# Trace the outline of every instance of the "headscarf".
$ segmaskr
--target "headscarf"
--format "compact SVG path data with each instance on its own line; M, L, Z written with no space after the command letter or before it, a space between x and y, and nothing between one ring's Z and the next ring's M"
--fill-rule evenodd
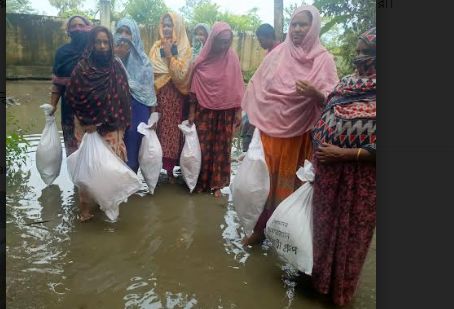
M117 24L117 29L121 27L126 26L130 31L132 35L132 40L130 43L130 52L125 66L128 74L128 82L131 94L137 101L147 106L156 106L156 97L154 89L154 79L153 68L147 55L145 54L142 40L141 40L139 28L137 24L134 20L127 18L122 18ZM121 34L115 33L114 37L116 43L121 38Z
M250 81L241 105L248 115L250 122L260 130L273 137L287 138L301 135L308 131L320 117L323 106L297 93L295 84L297 80L307 80L322 93L326 96L332 91L338 81L335 63L333 57L321 44L319 39L321 18L319 12L314 6L306 5L296 9L291 19L304 11L308 11L312 16L312 24L300 47L295 46L291 39L291 28L284 42L271 51L265 58Z
M343 148L363 148L367 150L371 153L375 153L376 149L376 85L375 64L372 69L365 71L366 74L360 75L358 70L353 74L343 78L328 97L328 101L322 117L314 127L312 131L312 139L316 148L325 142L339 146ZM375 33L375 29L372 29L360 36L360 39L367 40L366 43L371 49L367 54L376 55Z
M359 39L363 40L370 48L370 56L361 58L362 61L358 61L357 65L362 65L370 60L374 60L374 62L362 76L359 69L354 74L344 77L330 94L328 98L328 102L325 110L331 109L332 107L342 105L349 104L353 102L376 102L376 76L375 65L376 43L375 27L360 35ZM375 108L373 117L375 117Z
M362 40L368 47L366 54L359 56L355 57L354 61L353 61L356 67L356 72L358 75L367 76L375 75L376 71L375 69L376 61L376 28L374 27L359 36L359 40Z
M224 53L214 56L211 52L215 38L221 36L227 35L227 39L233 36L231 28L226 22L216 22L199 56L195 61L192 71L192 75L191 92L196 94L198 102L202 107L214 110L222 110L240 107L241 102L244 92L244 84L238 57L231 47Z
M188 94L188 72L192 57L192 53L183 18L179 15L172 12L164 14L161 18L159 32L160 36L160 40L156 41L150 51L149 56L152 62L154 74L159 74L159 76L155 76L155 89L158 91L171 80L182 94ZM165 39L163 33L163 18L169 15L173 23L173 33L172 42L176 44L178 49L178 55L175 57L177 61L173 58L170 62L170 68L165 58L161 58L160 49Z
M375 55L376 49L376 27L374 27L372 28L360 35L359 39L363 40L371 49Z
M193 28L192 37L192 59L194 60L197 58L201 51L204 45L200 41L196 39L196 30L199 28L203 28L206 32L209 37L210 31L210 26L204 23L199 23Z
M62 46L57 50L53 66L53 74L52 81L54 84L66 86L69 81L69 78L75 66L79 60L82 55L87 43L88 38L88 34L92 27L91 23L84 17L77 15L71 17L68 21L66 25L66 32L71 38L71 42ZM79 18L85 23L86 27L81 30L80 34L76 35L69 31L70 24L75 18Z
M88 44L82 58L76 66L71 76L71 79L65 94L66 98L73 109L78 119L82 125L98 125L98 132L101 134L114 131L118 129L125 129L129 124L131 116L131 110L129 89L126 71L120 60L114 57L113 50L113 39L112 35L108 29L102 26L97 26L90 33ZM96 36L100 32L107 32L110 42L109 60L106 66L100 67L94 59L95 43Z

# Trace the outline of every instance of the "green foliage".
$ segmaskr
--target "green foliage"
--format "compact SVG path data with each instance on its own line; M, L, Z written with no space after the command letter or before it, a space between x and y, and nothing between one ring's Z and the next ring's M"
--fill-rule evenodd
M75 15L78 15L83 16L91 20L94 20L96 15L97 11L91 10L84 10L77 8L72 8L60 13L59 12L59 16L65 18L69 18Z
M8 173L15 171L23 165L26 161L28 146L28 141L24 137L23 133L21 129L15 129L8 133L6 139L6 164ZM7 114L7 120L8 124L14 127L18 127L18 122L12 114Z
M254 8L247 12L247 14L239 15L226 11L222 12L219 5L210 1L212 0L186 0L186 5L179 10L181 12L191 28L198 23L205 23L212 25L217 21L223 21L229 23L233 30L240 32L251 31L255 31L256 29L262 22L258 15L258 9Z
M212 12L209 16L213 15L217 16L217 12L219 8L220 7L216 4L212 4L210 0L186 0L186 2L184 6L180 8L180 11L185 20L189 22L195 19L194 16L194 11L198 8L203 8L203 11L207 10ZM214 6L215 10L213 12L213 8Z
M233 30L240 32L244 32L249 31L255 32L262 22L257 12L259 8L253 8L246 13L248 14L242 15L238 15L226 12L219 14L218 19L220 21L225 21L231 26Z
M203 2L193 8L192 12L189 19L187 20L191 28L198 23L206 23L212 26L219 18L220 13L219 12L219 5L212 3L209 1L201 1Z
M351 73L354 68L352 61L355 55L356 46L359 35L376 25L376 2L372 0L348 0L344 1L328 0L315 0L314 4L325 17L329 17L330 21L324 25L322 29L323 33L327 33L336 26L342 26L343 32L339 34L337 57L342 58L343 63L343 67L341 70Z
M161 16L169 11L163 0L128 0L125 5L125 8L122 14L123 16L128 15L134 19L138 24L154 25L158 25L160 21Z
M68 11L81 12L81 7L84 1L85 0L49 0L49 3L58 10L58 16L61 16L68 17L67 14Z
M8 13L12 13L31 14L36 13L34 9L31 6L30 0L7 0L6 3L6 12Z
M333 17L343 17L343 19L339 21L345 28L357 32L363 32L376 25L376 1L372 0L348 0L344 1L330 0L315 0L314 4L324 16Z

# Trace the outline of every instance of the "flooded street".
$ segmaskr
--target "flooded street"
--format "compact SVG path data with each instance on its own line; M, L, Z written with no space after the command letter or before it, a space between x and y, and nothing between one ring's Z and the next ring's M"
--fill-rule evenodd
M15 81L7 83L7 96L14 98L19 105L8 106L7 113L15 116L17 124L7 123L8 131L18 126L25 130L30 145L27 163L19 172L9 175L7 183L7 240L6 245L7 257L7 308L14 308L251 308L335 308L328 299L313 292L308 283L292 274L267 245L252 249L244 249L241 245L242 234L237 216L227 196L217 200L210 194L190 194L184 185L159 184L153 196L143 194L145 190L134 195L125 203L120 205L120 217L116 223L110 223L99 209L94 219L88 223L79 223L77 219L78 209L77 194L68 176L64 159L60 175L53 185L46 188L35 167L35 152L44 124L44 116L38 105L49 102L50 81ZM344 308L376 308L376 247L374 238L362 275L354 302Z

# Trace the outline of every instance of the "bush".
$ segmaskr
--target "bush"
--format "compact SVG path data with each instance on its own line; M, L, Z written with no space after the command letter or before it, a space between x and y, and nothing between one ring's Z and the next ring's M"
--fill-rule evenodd
M7 173L12 172L24 165L26 161L28 148L29 144L25 138L21 129L15 129L11 132L7 132L6 143L6 159ZM17 126L17 121L12 114L7 114L7 122L16 126Z

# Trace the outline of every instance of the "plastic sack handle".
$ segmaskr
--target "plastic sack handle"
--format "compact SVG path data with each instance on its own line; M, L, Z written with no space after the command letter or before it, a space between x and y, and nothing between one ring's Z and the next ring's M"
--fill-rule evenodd
M184 136L184 137L186 141L186 136L193 134L197 135L196 127L194 123L189 127L189 123L188 120L184 120L181 124L178 125L178 127L182 132ZM194 150L191 144L192 143L185 143L187 146L189 150L190 153L194 153Z
M43 109L46 116L50 115L50 114L52 111L53 110L53 106L47 103L40 105L40 108Z
M138 133L145 135L147 134L147 130L150 130L153 125L158 122L159 118L160 118L160 114L156 112L153 112L150 116L148 121L148 125L143 122L140 123L137 128Z
M304 166L299 168L296 174L299 179L304 182L313 182L315 177L315 172L313 166L311 162L305 159Z
M178 125L179 129L183 132L184 135L192 134L190 133L196 132L196 128L194 122L190 127L188 120L184 120L181 124Z

